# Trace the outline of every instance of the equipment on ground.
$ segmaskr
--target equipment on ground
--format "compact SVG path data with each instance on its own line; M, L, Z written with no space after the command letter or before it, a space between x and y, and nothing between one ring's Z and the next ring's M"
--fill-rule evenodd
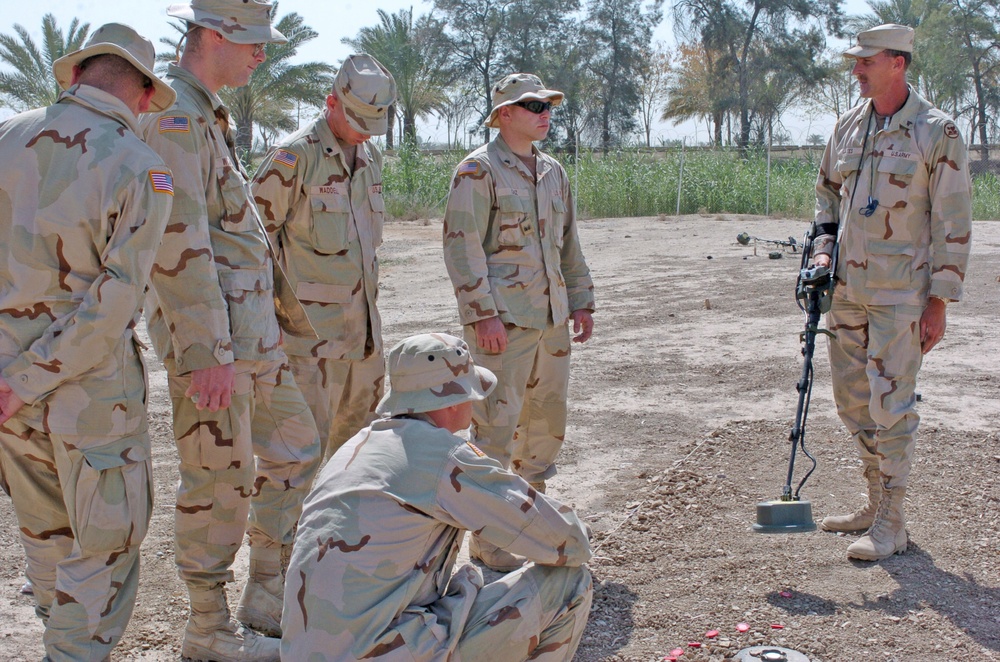
M809 662L809 658L805 655L797 651L791 649L775 646L767 646L759 645L744 649L737 653L734 659L738 662Z
M790 236L787 240L769 239L765 239L750 235L745 232L741 232L737 237L737 241L740 245L747 246L753 243L754 255L756 255L756 244L761 243L770 244L781 247L785 250L790 249L790 252L796 253L800 245L794 237Z
M816 336L821 333L833 337L830 331L819 328L821 315L830 310L835 282L837 248L835 243L832 254L834 259L830 266L807 266L812 254L813 238L808 232L804 240L799 274L796 285L796 297L799 307L806 315L805 329L800 335L803 359L801 376L796 386L798 393L798 404L794 423L789 438L791 445L787 476L780 499L757 503L757 522L753 527L754 531L761 533L788 533L813 531L817 527L812 517L811 502L800 498L799 493L803 485L817 466L816 460L807 451L804 444L805 430L813 382L813 358ZM796 453L799 448L812 462L812 466L799 483L793 493L791 486L794 472Z

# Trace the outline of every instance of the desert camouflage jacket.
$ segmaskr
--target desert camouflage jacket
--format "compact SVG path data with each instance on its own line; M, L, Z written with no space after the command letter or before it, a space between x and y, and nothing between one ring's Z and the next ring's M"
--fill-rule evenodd
M134 333L151 267L171 209L172 177L160 158L137 136L138 120L119 99L96 88L80 84L63 93L55 105L19 115L0 125L0 251L0 365L3 377L26 404L15 418L42 431L65 434L120 436L146 430L146 383Z
M824 154L817 182L816 233L816 253L830 254L836 237L840 233L837 274L846 295L852 302L874 305L924 305L928 296L959 301L971 246L971 181L966 147L953 121L919 96L911 86L908 101L891 117L888 128L876 127L870 100L840 116ZM868 217L859 211L869 205L869 194L878 203Z
M382 155L370 141L358 147L354 174L346 167L344 153L323 115L269 152L252 184L254 196L282 268L289 277L320 340L287 336L284 350L292 355L339 359L360 359L382 351L381 322L377 309L378 265L376 250L382 241L384 206L382 195Z
M446 208L443 233L445 263L456 293L461 324L465 325L500 315L501 321L525 328L541 329L564 323L573 311L595 308L592 279L581 249L573 208L571 190L565 171L555 159L533 148L537 158L537 185L530 171L498 135L494 140L471 153L457 168Z
M482 582L482 575L471 565L451 574L465 530L477 531L485 539L543 565L579 566L591 557L584 526L571 509L538 492L467 441L416 417L383 419L362 430L337 451L321 473L304 506L286 582L287 601L282 620L282 658L292 660L366 659L435 661L448 659L458 642Z
M169 65L166 78L178 95L174 108L143 117L142 126L146 142L157 151L175 173L175 199L171 218L153 271L146 309L150 335L160 359L175 358L179 374L231 362L235 359L273 360L282 358L278 314L286 329L308 336L312 330L282 273L273 265L268 242L251 196L246 176L235 153L229 113L217 95L210 93L194 75L175 65Z

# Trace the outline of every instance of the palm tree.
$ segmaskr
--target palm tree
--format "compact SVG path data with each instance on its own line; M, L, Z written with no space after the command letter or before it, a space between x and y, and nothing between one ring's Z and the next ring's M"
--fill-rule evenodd
M361 28L356 38L343 38L342 42L379 60L392 74L396 81L398 97L397 104L401 107L404 139L416 143L416 119L441 109L446 105L446 89L455 78L451 70L436 63L448 60L441 51L443 41L439 37L440 26L428 17L422 17L414 24L412 7L391 15L381 9L377 10L380 20L379 26ZM389 114L390 124L386 147L392 148L392 126L394 122L395 108Z
M14 72L0 72L0 95L5 103L18 112L52 104L56 101L61 91L52 72L52 65L55 60L82 47L87 38L90 24L86 23L81 25L78 19L73 19L66 34L57 26L55 17L51 13L45 15L42 20L43 49L37 46L26 29L18 24L13 25L16 35L0 34L0 60L12 68Z

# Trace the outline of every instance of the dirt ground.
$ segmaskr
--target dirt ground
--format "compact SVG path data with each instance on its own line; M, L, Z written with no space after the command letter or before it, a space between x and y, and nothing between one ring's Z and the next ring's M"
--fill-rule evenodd
M681 647L683 662L722 661L746 647L764 644L797 650L813 661L1000 660L1000 406L1000 376L996 329L1000 264L1000 223L977 223L965 302L949 307L949 329L942 343L926 358L919 385L920 439L907 501L911 547L906 554L875 563L848 562L844 551L854 538L819 532L785 535L754 534L755 503L779 497L787 468L789 428L795 413L801 358L798 336L805 323L793 296L798 254L769 260L770 245L740 246L735 239L740 232L771 239L800 238L807 225L802 221L710 215L585 221L581 225L582 242L593 272L599 309L593 340L574 349L569 432L551 494L575 506L594 527L595 604L577 660L659 661ZM142 547L141 587L132 622L113 659L177 660L186 613L186 595L174 569L172 541L173 492L177 476L163 372L150 355L152 427L157 499L150 532ZM459 333L456 309L441 255L439 221L390 224L385 233L381 303L388 347L409 334L433 330ZM853 510L864 490L855 451L831 404L825 339L818 340L816 382L805 442L819 465L803 489L816 517ZM20 595L23 561L9 499L0 499L0 659L14 661L42 658L41 631L29 597ZM230 594L235 606L246 572L246 557L241 555ZM807 469L809 460L799 455L797 469Z

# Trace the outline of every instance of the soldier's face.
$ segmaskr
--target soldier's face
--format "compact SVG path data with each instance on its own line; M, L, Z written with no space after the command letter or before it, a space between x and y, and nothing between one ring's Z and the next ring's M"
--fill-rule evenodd
M228 73L226 86L233 88L245 86L256 67L266 60L264 49L257 44L238 44L226 41L227 46L224 50L225 66Z
M858 79L860 90L860 96L864 98L876 98L889 89L892 82L899 74L899 69L902 65L903 57L892 57L883 50L873 56L864 58L856 58L852 73Z
M327 96L326 109L327 122L331 130L338 139L351 145L360 145L372 137L368 134L364 134L357 131L349 124L345 115L343 107L338 98L334 93Z
M511 131L532 141L544 140L550 128L551 110L546 110L539 114L535 114L524 108L514 105L504 107L509 110L508 114L509 120L508 126Z

